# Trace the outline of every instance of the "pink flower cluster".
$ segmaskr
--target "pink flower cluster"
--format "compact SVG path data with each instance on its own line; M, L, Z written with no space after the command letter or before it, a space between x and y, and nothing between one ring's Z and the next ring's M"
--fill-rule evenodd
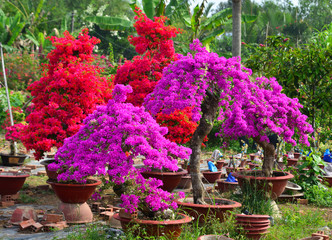
M160 183L151 180L147 181L141 176L140 171L153 168L174 171L178 171L177 158L188 158L191 153L191 149L179 146L175 143L168 140L163 136L167 133L167 128L161 127L143 107L136 107L129 103L123 103L126 99L126 94L132 92L132 86L116 85L113 92L113 99L109 101L106 106L100 106L84 120L83 125L76 134L71 137L66 139L63 146L59 148L55 157L57 163L49 164L50 169L56 170L60 173L58 177L58 181L68 181L85 182L87 177L97 174L102 175L108 174L111 182L115 184L121 184L125 182L129 179L135 179L136 183L135 185L141 193L136 196L143 196L145 191L148 191L151 196L146 199L138 198L133 198L131 193L122 197L124 201L123 206L127 206L130 202L133 206L130 210L137 207L137 201L145 200L152 209L163 209L173 203L169 202L173 195L164 192L159 189ZM142 157L145 169L137 169L133 167L135 157ZM156 199L160 199L160 205L154 205Z
M252 70L242 67L238 58L233 58L227 59L223 57L219 57L216 53L209 53L201 44L197 39L189 46L193 52L185 56L179 56L178 60L174 62L164 69L163 76L153 92L146 97L145 102L146 108L154 115L161 111L167 114L171 113L178 109L193 106L193 120L199 120L201 116L201 105L203 101L207 96L207 92L218 95L220 110L218 119L222 121L220 131L218 135L222 137L233 139L243 136L252 137L256 137L260 136L261 141L269 141L267 136L272 133L276 133L286 141L295 145L294 135L296 131L300 142L309 145L307 134L313 131L311 125L305 121L308 118L299 111L303 107L298 103L298 99L292 99L281 93L282 88L274 78L269 79L265 77L258 78L254 80L250 77Z

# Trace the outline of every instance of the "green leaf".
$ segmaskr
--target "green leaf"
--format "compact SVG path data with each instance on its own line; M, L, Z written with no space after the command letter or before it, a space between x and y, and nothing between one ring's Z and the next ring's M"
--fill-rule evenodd
M216 29L216 30L209 34L200 41L204 44L202 45L205 45L209 43L213 40L218 36L224 33L226 31L223 29Z
M159 0L143 0L142 3L144 11L148 18L153 19L153 16L154 18L156 12L156 8L159 2Z
M221 25L226 23L228 19L232 17L232 10L231 8L227 8L212 15L209 19L202 23L202 28L205 30L211 30L216 28L220 26Z
M241 17L242 24L243 23L251 23L256 21L257 17L258 16L252 15L246 15L242 14Z
M199 5L197 3L197 5L194 9L194 14L192 15L190 23L191 23L190 25L192 30L195 32L196 30L196 28L198 24L196 22L196 16L198 13L200 9Z
M112 31L119 30L129 30L133 29L133 24L131 21L121 18L116 17L96 16L86 17L87 22L88 21L97 24L101 29L106 30Z
M159 0L161 1L157 4L155 12L155 15L159 17L160 16L164 15L165 13L165 9L166 5L164 0Z

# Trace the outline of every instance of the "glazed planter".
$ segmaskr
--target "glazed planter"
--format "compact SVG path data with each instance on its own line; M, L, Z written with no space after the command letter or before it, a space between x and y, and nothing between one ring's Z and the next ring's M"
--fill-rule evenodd
M48 180L47 183L50 184L59 199L64 203L72 203L70 204L84 203L89 199L94 192L97 186L101 184L101 180L93 180L92 179L93 183L85 184L76 184L60 183Z
M233 176L238 179L239 184L241 188L245 188L245 184L249 184L254 190L255 186L257 189L261 190L270 194L270 198L274 200L276 200L281 194L284 191L287 184L288 180L293 178L294 176L291 174L287 172L274 171L272 177L261 177L262 171L260 170L252 170L250 171L242 171L233 173Z
M16 173L0 172L0 195L13 195L17 193L22 187L27 177L31 176L30 175L23 173Z
M242 167L235 167L237 168L231 167L225 167L226 169L227 175L232 172L232 173L235 172L242 171L245 169Z
M234 239L230 238L220 235L202 235L204 236L200 236L200 237L196 239L199 240L232 240Z
M156 172L158 171L143 172L141 173L144 178L148 179L149 177L158 179L162 181L163 182L163 186L159 187L162 189L166 191L171 192L175 189L180 182L182 176L187 174L187 171L182 169L178 169L180 170L176 172Z
M218 190L223 193L226 192L233 191L239 186L238 183L239 182L226 182L226 180L224 180L220 179L216 181L218 185Z
M212 172L208 170L200 172L202 173L204 178L210 183L214 183L219 179L221 178L222 172L223 171Z
M55 171L49 170L48 165L55 162L54 158L52 159L46 159L39 164L44 165L46 171L47 177L48 175L49 180L55 180L56 182L58 174L57 171Z
M125 218L120 217L118 213L117 213L113 215L113 218L120 221L121 223L122 229L125 230L131 225L129 224L139 224L139 229L140 229L144 228L146 233L145 237L156 237L163 236L167 238L168 239L178 239L182 231L182 225L191 222L192 220L190 217L184 214L179 213L179 214L182 218L175 220L167 220L163 221L151 220L146 220L134 218L131 219ZM138 231L136 235L141 235Z
M326 182L329 187L332 187L332 176L322 176L323 181Z
M213 217L218 218L222 222L228 218L229 212L233 210L242 206L240 203L231 200L218 198L211 200L206 197L205 202L212 204L197 204L193 203L193 198L187 198L185 199L179 199L175 200L179 207L180 211L184 212L193 218L200 223L205 223L206 217Z
M13 155L2 153L0 153L1 158L3 167L4 166L20 166L24 164L25 159L26 159L30 156L23 154Z
M177 186L177 189L188 189L192 188L192 184L191 177L190 175L182 175L181 178L180 182Z
M298 159L294 159L296 158L292 159L288 158L287 161L287 166L296 166L298 162Z

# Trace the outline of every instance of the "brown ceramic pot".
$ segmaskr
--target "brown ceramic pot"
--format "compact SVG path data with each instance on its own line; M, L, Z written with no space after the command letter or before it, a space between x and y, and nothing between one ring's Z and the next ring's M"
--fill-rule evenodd
M226 180L219 179L216 181L218 185L218 190L223 193L226 192L235 190L238 186L238 182L226 182Z
M180 214L182 218L175 220L169 220L161 221L153 220L133 219L124 218L120 217L118 213L117 213L113 215L113 218L120 221L121 223L122 228L125 230L129 227L130 223L139 224L140 228L144 228L146 232L147 236L144 237L156 237L163 236L167 238L168 239L178 239L182 231L182 225L191 222L192 220L190 217L184 214L178 213Z
M47 183L50 184L58 197L63 203L85 203L91 196L94 192L97 186L101 184L101 180L92 180L91 179L92 183L84 184L75 184L59 183L48 180Z
M202 173L204 178L210 183L214 183L219 179L221 178L222 172L223 171L212 172L208 170L200 172Z
M296 166L298 162L298 159L292 158L294 159L288 158L287 161L287 166Z
M22 187L27 177L29 177L29 175L24 173L16 173L0 172L0 195L13 195L17 193Z
M186 174L187 174L187 171L182 169L178 169L180 170L176 172L158 172L154 171L148 172L143 172L141 173L144 178L148 179L149 177L158 179L162 181L163 182L163 186L161 186L161 189L166 190L164 191L172 192L177 186L181 180L181 177Z

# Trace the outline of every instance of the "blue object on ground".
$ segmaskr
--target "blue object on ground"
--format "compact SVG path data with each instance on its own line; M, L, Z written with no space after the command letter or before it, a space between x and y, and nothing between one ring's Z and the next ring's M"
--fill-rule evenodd
M237 182L237 181L233 175L232 177L232 173L229 173L227 178L226 181L227 182Z
M307 153L307 158L309 156L312 151L310 150L308 154Z
M324 154L323 160L326 162L332 162L331 154L330 153L329 149L326 149L325 153Z
M208 167L211 172L217 172L218 170L212 161L209 161L208 163Z

